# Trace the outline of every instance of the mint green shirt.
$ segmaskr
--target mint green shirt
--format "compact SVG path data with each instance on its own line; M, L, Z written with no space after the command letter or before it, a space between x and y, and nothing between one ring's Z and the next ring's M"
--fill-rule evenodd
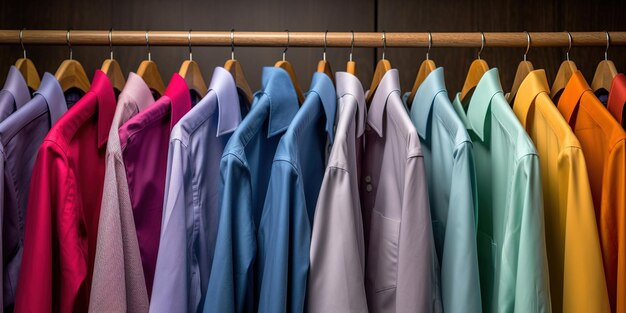
M471 96L461 103L458 93L453 102L453 107L466 126L473 142L478 188L478 229L477 240L482 304L485 312L551 312L549 281L545 239L542 191L538 156L532 142L511 109L504 96L499 79L498 70L494 68L485 73Z
M444 313L482 313L481 305L479 272L476 241L476 219L475 212L477 207L476 180L472 142L464 124L456 114L452 106L445 86L443 68L439 67L429 74L419 87L413 100L410 111L410 117L419 135L427 178L433 231L440 272L441 291ZM410 93L406 93L403 98L405 106Z

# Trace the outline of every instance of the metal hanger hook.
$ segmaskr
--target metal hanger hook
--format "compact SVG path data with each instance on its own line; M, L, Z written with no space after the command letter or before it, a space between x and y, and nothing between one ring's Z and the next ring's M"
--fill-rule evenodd
M230 37L231 43L231 60L235 60L234 47L234 36L235 28L231 29Z
M148 61L151 61L151 55L149 39L149 30L146 30L145 35L146 40L147 50Z
M113 28L110 28L109 32L108 33L109 44L110 50L110 59L113 60L114 58L114 56L112 48L112 34Z
M323 56L323 60L326 61L326 57L327 43L327 36L328 30L326 30L324 34L324 45Z
M71 44L71 29L68 29L66 33L66 40L69 50L69 59L72 60L73 58L73 54Z
M354 31L351 30L352 37L351 42L351 47L349 57L349 61L351 62L353 61L353 57L354 41Z
M22 28L19 33L19 36L20 44L22 48L23 52L23 58L25 59L27 58L26 53L26 52L23 41L23 32L24 28Z
M282 53L282 60L285 61L286 61L286 53L289 47L290 41L290 34L288 30L284 30L287 32L287 43Z
M385 60L386 44L386 37L385 32L383 29L382 34L383 47L382 56L382 60Z
M527 61L527 55L530 49L531 43L531 38L529 32L525 31L523 32L526 34L527 40L527 45L526 50L523 56L523 60L526 61Z
M191 42L191 30L192 32L191 28L188 32L188 41L189 57L189 61L193 61L192 47Z
M480 59L481 59L481 54L485 46L485 37L484 32L480 32L481 36L481 47L479 51L478 52L477 58Z
M605 51L604 55L606 60L608 61L608 52L610 45L610 36L608 31L605 31L607 42Z
M566 31L568 38L568 50L566 52L566 60L569 61L570 61L570 59L569 54L572 47L572 44L573 40L572 36L570 32Z
M426 60L429 60L429 53L432 47L432 35L430 31L428 33L428 48L426 54Z

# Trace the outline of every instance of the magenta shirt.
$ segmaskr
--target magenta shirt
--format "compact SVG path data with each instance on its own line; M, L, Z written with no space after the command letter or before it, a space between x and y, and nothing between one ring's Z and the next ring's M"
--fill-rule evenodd
M155 102L123 124L119 130L123 161L126 170L130 196L148 295L151 293L158 251L160 234L168 152L168 146L171 129L182 116L191 109L191 100L189 90L183 78L179 74L174 74L163 96Z

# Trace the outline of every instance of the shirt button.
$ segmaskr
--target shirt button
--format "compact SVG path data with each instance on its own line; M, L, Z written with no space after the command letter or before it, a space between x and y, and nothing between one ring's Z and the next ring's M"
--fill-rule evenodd
M372 190L372 185L371 184L367 184L366 187L367 192L371 192Z
M370 181L371 183L371 175L370 177L369 175L365 177L365 181L369 183Z

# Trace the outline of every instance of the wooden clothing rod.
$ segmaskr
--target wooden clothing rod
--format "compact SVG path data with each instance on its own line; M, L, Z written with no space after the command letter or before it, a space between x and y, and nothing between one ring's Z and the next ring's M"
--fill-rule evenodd
M210 31L197 31L193 30L189 36L189 31L148 31L149 45L154 46L188 46L190 40L192 46L231 46L231 33L234 38L234 46L273 47L286 47L288 32ZM109 30L71 30L69 38L72 45L105 46L111 44L117 46L146 46L146 31L113 30L109 42ZM0 30L0 44L49 45L67 45L68 30L23 30L20 38L20 30ZM432 32L432 47L471 47L480 48L482 44L481 32ZM429 47L429 32L385 32L386 47ZM525 32L484 32L484 47L528 47L528 38ZM568 47L570 42L567 32L529 32L532 47ZM289 47L324 47L325 32L289 32ZM571 46L607 46L607 37L605 32L571 32ZM382 32L354 32L354 47L383 47ZM352 32L328 32L326 36L326 46L331 47L352 47ZM626 46L626 32L610 32L610 46Z

